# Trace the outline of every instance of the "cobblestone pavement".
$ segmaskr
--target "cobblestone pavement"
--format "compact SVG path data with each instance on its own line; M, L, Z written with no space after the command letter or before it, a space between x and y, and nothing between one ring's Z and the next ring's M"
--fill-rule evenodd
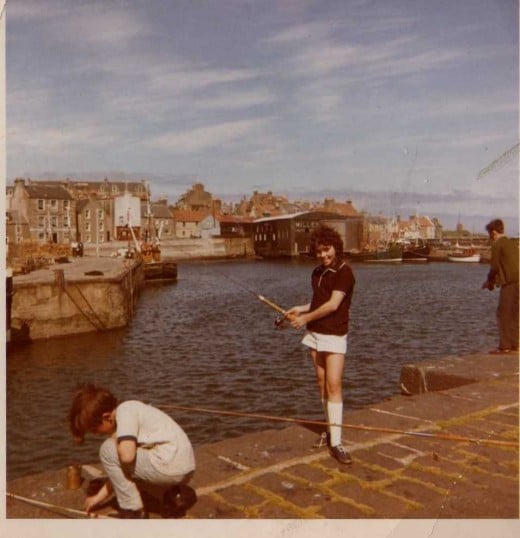
M206 519L382 519L519 518L519 456L518 355L497 358L483 354L464 358L459 367L471 373L480 366L489 373L486 378L449 389L408 396L397 396L363 410L345 413L344 422L352 426L344 429L344 442L353 457L353 465L343 466L331 458L326 447L317 447L320 431L299 425L249 434L196 448L197 471L187 493L196 493L196 502L187 509L184 520ZM64 488L65 469L15 480L7 484L7 492L55 505L82 511L85 488L71 491ZM62 518L58 513L7 497L7 518ZM504 442L499 444L439 438L438 435ZM358 426L395 430L399 432L364 430ZM109 505L100 512L105 515L115 510ZM160 518L159 514L152 507L151 518Z

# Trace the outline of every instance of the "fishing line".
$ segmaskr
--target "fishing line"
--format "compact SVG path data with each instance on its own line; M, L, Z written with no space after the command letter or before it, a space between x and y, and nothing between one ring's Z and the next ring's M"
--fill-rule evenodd
M274 421L325 426L338 426L346 429L350 429L406 435L461 442L469 442L479 444L487 444L501 446L514 447L518 449L518 443L508 441L474 438L449 434L432 433L417 431L404 430L382 427L349 424L343 423L339 424L323 421L295 418L282 417L262 414L227 411L198 407L194 407L174 405L165 405L159 407L163 409L171 409L223 415L240 417L253 418Z
M280 314L285 314L286 310L271 300L260 294L259 294L254 290L247 286L242 282L226 273L220 271L214 267L209 267L210 270L229 280L235 284L240 288L255 296L259 300ZM191 259L196 259L185 251L184 251ZM182 247L179 248L182 250Z

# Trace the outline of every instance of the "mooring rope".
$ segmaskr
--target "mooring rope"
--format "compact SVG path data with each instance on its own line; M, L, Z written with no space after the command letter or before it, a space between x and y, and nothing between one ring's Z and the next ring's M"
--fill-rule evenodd
M426 437L436 439L461 442L469 442L479 444L513 447L518 449L518 443L507 441L476 438L449 434L435 433L406 430L401 430L392 428L350 424L343 423L339 424L323 421L295 418L282 417L262 414L228 411L198 407L194 407L175 405L161 405L160 408L164 410L170 409L222 415L261 419L271 421L288 422L293 423L326 426L338 426L342 428L404 435Z
M99 514L90 514L84 511L69 508L33 499L12 493L6 491L6 497L14 499L31 505L36 506L54 513L57 513L66 517L75 519L84 518L90 518L113 519L112 517Z
M64 284L60 286L62 289L69 298L70 300L81 314L90 322L95 329L99 331L104 330L104 327L100 326L99 328L97 325L94 321L81 307L72 296L66 288Z
M92 313L92 315L96 318L100 325L102 329L107 329L106 325L103 321L98 315L86 297L83 293L80 287L76 285L75 287L89 308Z

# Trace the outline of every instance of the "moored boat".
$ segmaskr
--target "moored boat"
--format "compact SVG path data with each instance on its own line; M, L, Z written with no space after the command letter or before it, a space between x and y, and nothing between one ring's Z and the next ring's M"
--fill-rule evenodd
M351 251L347 253L347 258L353 261L359 261L371 263L400 263L402 259L403 250L401 246L397 244L393 244L383 248L371 251Z
M171 281L177 280L177 263L170 259L162 259L160 260L153 260L148 262L144 262L144 277L146 281L166 280Z
M429 245L417 244L419 245L410 245L404 248L402 255L402 261L405 263L424 263L429 261L429 257L431 253L431 249Z
M448 253L448 259L450 262L471 263L479 263L481 256L473 247L465 248L459 246L459 247L452 251Z
M145 281L155 281L160 280L177 281L177 264L172 258L163 258L160 246L160 235L161 231L156 228L153 214L151 210L149 191L147 187L147 210L146 219L147 223L144 229L144 240L138 247L138 256L142 259L144 268L144 277Z

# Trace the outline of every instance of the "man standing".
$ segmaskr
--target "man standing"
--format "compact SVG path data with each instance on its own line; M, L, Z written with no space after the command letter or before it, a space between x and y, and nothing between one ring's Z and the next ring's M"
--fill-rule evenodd
M509 238L505 236L503 220L495 219L487 224L486 229L492 242L491 257L491 266L486 281L482 284L483 289L493 290L495 286L500 286L499 302L497 310L497 316L499 331L499 345L497 349L489 352L495 354L503 354L518 350L519 336L519 248L518 239Z

